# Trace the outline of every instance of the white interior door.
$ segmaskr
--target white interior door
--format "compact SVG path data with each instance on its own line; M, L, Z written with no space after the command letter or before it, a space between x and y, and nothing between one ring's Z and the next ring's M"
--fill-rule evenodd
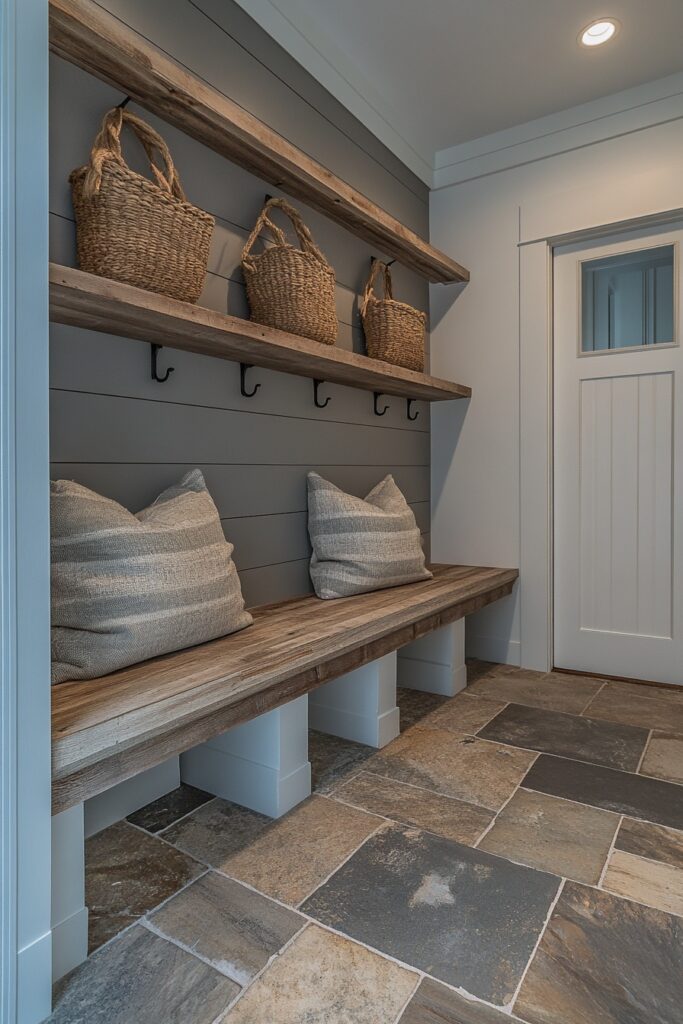
M567 246L554 252L554 538L555 542L554 631L556 667L581 671L683 684L683 566L680 561L683 524L681 387L683 380L680 293L682 228L646 234L642 232L598 245Z

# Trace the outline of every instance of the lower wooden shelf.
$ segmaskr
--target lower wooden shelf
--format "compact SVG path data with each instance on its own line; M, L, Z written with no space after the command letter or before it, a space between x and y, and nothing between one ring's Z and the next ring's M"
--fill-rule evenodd
M75 269L50 263L50 320L56 322L294 374L388 394L429 401L441 401L469 397L472 391L469 387L419 373L238 318L153 293Z

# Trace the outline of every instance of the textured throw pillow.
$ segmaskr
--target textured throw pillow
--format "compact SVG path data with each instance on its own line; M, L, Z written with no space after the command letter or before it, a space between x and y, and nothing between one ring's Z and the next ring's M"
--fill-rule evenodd
M430 578L432 574L426 569L420 534L413 513L391 475L387 476L363 499L347 494L315 473L308 473L308 527L313 551L310 567L311 577L317 597L325 599L344 597Z
M52 629L52 683L104 675L122 667L232 633L249 625L253 619L245 610L238 575L231 556L234 547L225 540L217 510L198 468L161 494L153 504L134 515L119 504L74 482L62 480L51 483Z

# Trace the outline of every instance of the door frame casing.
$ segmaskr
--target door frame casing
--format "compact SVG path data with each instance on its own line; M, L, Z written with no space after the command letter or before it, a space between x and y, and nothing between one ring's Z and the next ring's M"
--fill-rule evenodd
M671 166L657 181L658 208L654 209L648 201L649 191L613 188L608 185L547 196L519 208L519 306L520 512L520 653L522 667L548 672L553 666L553 414L553 250L557 245L590 240L643 228L654 228L683 217L683 189L679 168Z

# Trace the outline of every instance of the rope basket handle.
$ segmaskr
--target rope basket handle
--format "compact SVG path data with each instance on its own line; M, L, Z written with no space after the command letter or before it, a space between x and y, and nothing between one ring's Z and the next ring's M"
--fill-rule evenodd
M281 228L273 222L269 215L270 211L274 208L279 208L286 214L294 227L301 250L312 256L325 267L329 269L329 264L322 252L315 243L309 230L297 209L284 199L275 197L267 200L244 247L242 254L242 262L250 269L254 269L256 258L251 251L257 239L265 229L270 233L272 242L280 246L288 246L287 238Z
M372 262L370 273L365 286L361 302L361 314L365 315L368 306L371 299L377 300L378 296L374 292L378 277L381 275L384 289L384 298L393 300L393 292L391 274L389 266L385 263L375 258Z
M121 148L121 133L124 125L128 126L138 139L144 149L148 159L151 171L159 188L181 201L187 201L169 150L164 140L151 126L135 115L119 107L114 107L106 113L91 150L89 163L84 181L84 193L89 196L100 190L104 162L111 158L123 167L127 167ZM156 160L157 153L161 158L164 167L159 166Z

